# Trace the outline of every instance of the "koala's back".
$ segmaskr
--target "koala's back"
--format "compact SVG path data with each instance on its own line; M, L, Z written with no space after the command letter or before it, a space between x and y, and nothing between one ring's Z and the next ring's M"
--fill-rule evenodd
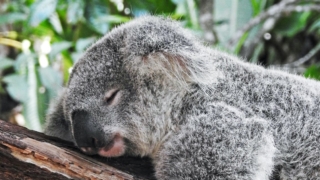
M299 177L300 171L312 172L312 167L320 167L320 146L319 142L320 138L320 83L316 81L278 71L265 69L261 67L239 61L224 61L221 65L221 69L224 69L224 74L220 81L214 87L211 96L211 101L218 102L224 102L244 113L246 117L256 117L264 119L270 122L269 130L272 132L275 145L278 151L275 158L275 163L285 169L283 176L290 177ZM302 174L301 178L316 177L315 174Z

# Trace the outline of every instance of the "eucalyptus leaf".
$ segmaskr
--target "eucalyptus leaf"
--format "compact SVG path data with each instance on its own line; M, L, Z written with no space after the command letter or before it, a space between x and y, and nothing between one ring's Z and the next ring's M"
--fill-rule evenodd
M306 28L307 26L308 21L307 20L311 14L310 12L305 12L303 13L292 13L290 16L286 17L283 18L278 21L275 27L275 31L278 33L288 37L291 37L295 35L299 32Z
M320 65L313 65L311 66L305 71L304 76L306 77L315 79L320 80Z
M15 71L20 74L26 74L27 72L28 61L30 58L34 58L35 57L34 54L28 54L22 53L20 54L19 54L14 64Z
M2 14L0 17L0 25L6 24L9 23L14 23L18 22L25 21L27 16L25 15L27 14L15 12L14 13Z
M50 95L51 98L55 97L58 91L62 88L63 80L62 74L57 71L51 67L47 67L45 68L40 68L38 69L40 77L41 83L51 92Z
M214 12L214 21L217 22L226 22L228 23L223 23L215 26L215 29L217 33L219 41L224 45L226 45L227 44L229 39L234 35L236 31L245 25L252 17L253 12L251 2L247 0L225 0L223 1L215 1ZM243 43L237 43L241 46L237 48L241 48L242 45L246 39L242 39ZM247 36L243 36L243 38L247 38L249 36L245 35Z
M98 20L98 18L106 14L110 14L109 11L109 7L105 2L97 0L93 0L89 1L85 1L87 2L85 12L85 16L88 21L88 24L97 32L101 34L106 34L109 29L110 28L109 23L100 23Z
M101 34L105 34L109 29L109 23L101 23L97 21L98 18L106 14L109 14L109 8L106 4L101 1L97 0L93 0L91 1L87 1L86 8L86 14L85 12L86 19L87 19L90 26L91 27L97 32Z
M52 59L62 51L67 49L71 47L72 45L72 43L67 41L60 41L62 42L57 42L52 44L51 47L51 52L49 54L50 59Z
M8 68L13 66L14 65L14 61L11 59L4 57L0 57L0 71L3 70L7 69Z
M29 20L29 24L32 26L36 26L41 22L51 16L55 10L58 0L37 0L31 7L30 12L31 12Z
M83 15L84 15L85 1L83 0L70 0L68 1L67 16L67 21L72 24L75 24L80 20L84 18Z
M176 6L175 5L176 1L180 1L178 0L143 0L145 1L137 0L130 0L126 1L126 4L131 8L135 15L138 15L135 13L144 12L142 11L148 12L152 14L154 13L161 14L165 13L166 14L171 13L175 10ZM140 15L142 14L137 14Z
M27 102L28 100L28 91L29 87L26 79L25 76L20 75L16 74L12 74L14 75L9 75L4 77L3 80L7 85L6 89L10 96L17 101L22 102Z
M123 23L129 21L130 19L129 17L118 15L104 15L102 16L98 18L97 17L97 22L104 23Z
M83 53L84 52L75 52L71 54L71 55L73 62L74 63L75 63L82 57Z
M308 31L309 33L313 31L318 30L319 32L320 26L320 20L318 20L314 22L311 26Z
M49 19L50 23L53 27L56 32L60 34L64 33L63 32L63 29L59 18L57 13L53 13L50 17Z
M36 68L36 63L35 65L36 59L34 58L28 58L28 69L27 80L29 88L28 89L28 101L24 103L25 105L25 109L27 125L28 128L38 131L41 131L41 122L43 117L40 117L40 113L43 105L39 98L41 95L39 91L40 85Z
M81 52L85 50L85 48L86 48L92 44L96 39L95 37L91 37L89 38L85 38L79 39L76 43L76 50L77 52Z

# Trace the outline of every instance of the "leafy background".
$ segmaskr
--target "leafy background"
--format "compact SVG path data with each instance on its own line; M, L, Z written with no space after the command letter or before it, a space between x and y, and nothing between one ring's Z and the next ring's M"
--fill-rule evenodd
M243 57L251 62L260 64L267 67L283 70L320 80L320 45L319 41L320 31L320 1L303 0L203 0L100 0L0 0L0 118L15 123L26 126L37 131L41 131L50 102L56 97L66 83L73 66L88 46L94 42L113 27L145 14L161 15L168 16L181 22L183 26L192 30L206 44L237 55Z

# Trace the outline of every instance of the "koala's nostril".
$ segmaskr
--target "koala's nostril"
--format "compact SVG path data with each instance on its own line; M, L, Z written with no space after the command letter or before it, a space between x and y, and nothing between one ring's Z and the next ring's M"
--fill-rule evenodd
M94 146L95 147L100 147L103 146L99 143L102 142L96 139L97 138L92 138L92 143Z
M90 113L87 113L89 112L82 110L78 110L80 111L75 111L72 115L73 128L74 136L77 146L82 148L86 148L86 149L89 153L94 151L89 149L90 148L96 149L103 146L102 143L104 138L104 134L102 129L99 125L99 124L95 122L95 119L91 117Z

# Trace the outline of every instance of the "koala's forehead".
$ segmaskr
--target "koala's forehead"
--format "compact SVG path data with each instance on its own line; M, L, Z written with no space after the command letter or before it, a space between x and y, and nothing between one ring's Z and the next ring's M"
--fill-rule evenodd
M105 88L107 85L120 78L121 72L120 74L122 63L119 53L114 49L116 49L112 44L105 41L104 43L100 43L96 44L88 50L85 54L76 64L73 69L73 71L70 77L69 84L69 88L85 86L89 86L93 88Z

